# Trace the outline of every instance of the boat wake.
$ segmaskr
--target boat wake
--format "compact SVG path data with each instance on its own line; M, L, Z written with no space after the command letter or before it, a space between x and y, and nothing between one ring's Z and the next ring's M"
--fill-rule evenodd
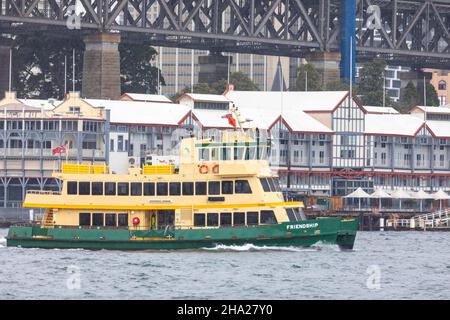
M6 238L4 236L0 236L0 248L6 247Z
M316 251L320 249L309 247L279 246L256 246L252 244L236 245L223 245L219 244L214 247L210 248L202 248L202 250L220 252L247 252L270 251L282 251L295 252Z

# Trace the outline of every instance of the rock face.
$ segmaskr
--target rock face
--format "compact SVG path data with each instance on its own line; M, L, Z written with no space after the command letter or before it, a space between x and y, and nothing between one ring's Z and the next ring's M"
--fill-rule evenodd
M98 99L115 99L120 96L120 57L118 47L120 40L120 34L99 33L90 35L84 37L85 47L83 69L82 97Z

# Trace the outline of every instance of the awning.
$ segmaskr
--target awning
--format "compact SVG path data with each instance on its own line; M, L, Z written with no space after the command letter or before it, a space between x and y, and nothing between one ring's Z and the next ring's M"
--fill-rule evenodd
M434 200L449 200L450 198L450 197L447 193L442 190L440 190L432 194Z
M411 195L404 190L400 189L398 189L390 193L391 197L397 199L411 199L412 197Z
M379 199L386 198L392 198L392 196L387 193L387 192L382 189L376 189L375 192L370 195L371 198L375 198Z
M345 198L370 198L370 195L363 190L363 189L359 187L358 189L357 189L353 192L344 197Z

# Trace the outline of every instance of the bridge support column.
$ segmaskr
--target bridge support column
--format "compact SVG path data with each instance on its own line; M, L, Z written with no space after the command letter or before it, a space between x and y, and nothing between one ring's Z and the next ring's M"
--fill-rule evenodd
M11 41L8 39L4 39L0 38L0 99L4 98L5 94L5 92L9 90L9 63L10 55Z
M233 58L225 56L219 53L212 53L206 56L199 56L199 74L198 83L204 83L211 84L219 80L228 78L228 59L230 59L230 66Z
M356 67L356 37L355 33L356 27L356 0L341 0L340 10L341 53L341 76L343 80L349 82L351 77L353 82L355 81Z
M325 88L328 83L339 80L340 78L340 72L341 54L337 52L313 52L308 54L305 58L308 62L313 65L318 72L319 73L322 86Z
M115 99L121 94L120 85L120 57L118 47L120 40L120 34L104 33L90 34L84 38L85 46L83 69L82 97L102 99Z

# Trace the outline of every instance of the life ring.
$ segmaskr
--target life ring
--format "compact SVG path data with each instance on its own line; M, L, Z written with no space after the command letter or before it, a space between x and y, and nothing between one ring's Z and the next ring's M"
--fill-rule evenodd
M212 172L216 174L219 173L219 166L220 165L216 164L212 167Z
M209 169L207 165L204 164L200 166L199 169L199 173L202 174L207 174L209 171Z

